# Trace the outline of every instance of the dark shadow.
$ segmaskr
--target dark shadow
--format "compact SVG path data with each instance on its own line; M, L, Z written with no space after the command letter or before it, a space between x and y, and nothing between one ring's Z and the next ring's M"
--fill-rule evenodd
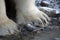
M13 0L5 0L6 8L6 10L8 18L13 19L11 20L16 21L16 15L15 4Z

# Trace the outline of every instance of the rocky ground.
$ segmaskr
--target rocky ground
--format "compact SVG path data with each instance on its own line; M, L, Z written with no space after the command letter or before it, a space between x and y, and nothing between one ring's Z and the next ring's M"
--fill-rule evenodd
M60 21L56 19L52 19L52 22L48 25L50 26L44 27L40 27L35 25L36 28L37 27L39 28L33 29L34 27L32 28L27 27L30 25L24 24L19 24L19 26L17 26L22 28L19 28L20 32L16 34L12 35L0 36L0 40L60 40L60 24L59 23ZM31 26L33 26L32 24ZM27 28L29 29L26 29ZM37 30L36 31L36 29L37 29Z

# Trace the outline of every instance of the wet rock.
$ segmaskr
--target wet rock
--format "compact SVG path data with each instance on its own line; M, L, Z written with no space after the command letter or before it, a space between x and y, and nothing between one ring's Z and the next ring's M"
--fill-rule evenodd
M51 25L55 25L59 26L60 24L60 20L59 20L56 18L51 18L51 21L49 21L53 24Z
M46 7L40 7L39 10L43 11L45 13L51 17L54 16L58 17L56 16L60 16L60 12L57 10L52 8Z
M47 6L51 4L47 1L41 1L40 5L43 6Z
M24 31L26 31L24 30L31 32L36 31L40 28L30 24L18 24L22 27L19 28Z
M60 38L53 38L56 40L60 40Z

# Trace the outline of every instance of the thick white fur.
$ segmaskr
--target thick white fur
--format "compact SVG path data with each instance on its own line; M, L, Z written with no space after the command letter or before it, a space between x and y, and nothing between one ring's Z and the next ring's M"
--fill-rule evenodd
M32 20L39 20L42 24L43 25L44 25L41 19L45 20L47 25L48 23L47 18L49 21L49 18L46 14L41 11L39 11L35 5L35 0L15 0L16 4L17 16L17 22L18 24L23 23L23 22L28 23ZM5 35L9 34L7 35L12 34L16 31L17 31L17 24L11 20L6 16L6 12L4 0L0 0L0 35Z
M17 22L18 24L23 23L23 22L28 23L32 20L39 20L42 24L43 25L44 25L42 20L45 20L47 26L48 22L47 19L50 20L50 18L43 12L38 10L38 9L35 5L35 0L15 0L17 13Z
M15 32L16 30L17 32L17 24L8 18L6 15L5 3L4 0L0 0L0 35L4 35L2 36L7 35L14 34Z

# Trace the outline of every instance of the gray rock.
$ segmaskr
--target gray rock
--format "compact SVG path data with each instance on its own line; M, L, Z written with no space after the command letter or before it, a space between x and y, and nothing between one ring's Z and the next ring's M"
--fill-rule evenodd
M40 7L39 10L43 11L45 13L50 16L54 16L55 15L60 14L60 12L57 10L53 8L45 7Z

